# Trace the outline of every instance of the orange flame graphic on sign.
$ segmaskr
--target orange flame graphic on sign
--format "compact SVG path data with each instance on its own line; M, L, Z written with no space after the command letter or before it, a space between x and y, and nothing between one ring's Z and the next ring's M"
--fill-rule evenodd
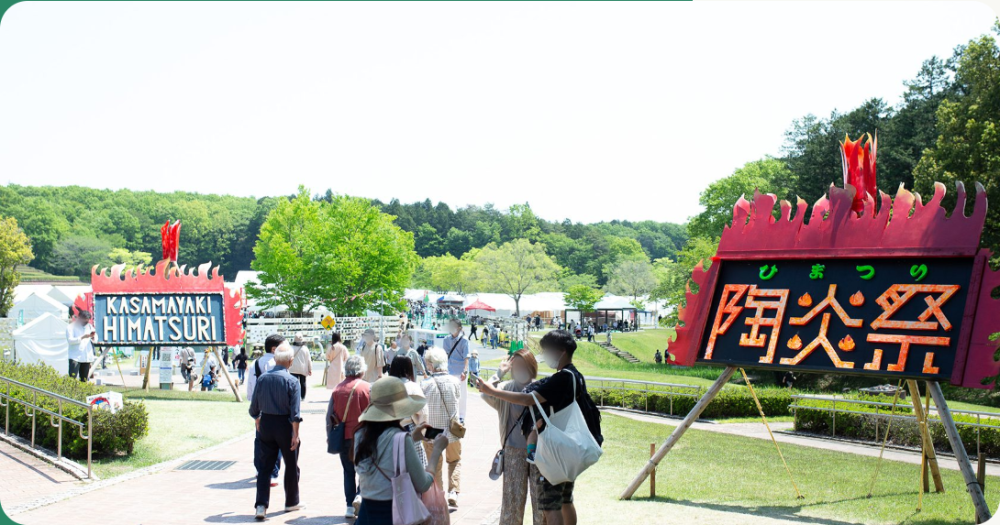
M809 307L813 304L811 296L808 292L804 294L798 300L798 305L804 307Z
M788 348L795 350L800 350L802 347L802 341L797 333L787 343Z
M848 351L852 351L856 347L855 343L849 334L839 341L838 345L841 350Z
M849 301L852 306L859 307L863 305L865 301L865 297L860 290L854 294L850 297Z

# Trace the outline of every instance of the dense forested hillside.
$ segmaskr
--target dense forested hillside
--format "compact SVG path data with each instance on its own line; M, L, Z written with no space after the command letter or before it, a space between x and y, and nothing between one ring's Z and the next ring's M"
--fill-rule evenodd
M231 276L237 271L249 269L260 226L281 197L252 198L182 192L166 193L104 190L81 187L39 187L10 185L0 188L0 216L13 216L31 239L35 257L32 266L59 275L78 275L86 278L92 265L158 259L160 246L159 228L165 220L182 219L180 262L199 263L210 261L221 265L223 274ZM567 221L556 223L538 219L527 205L513 206L508 212L489 205L453 209L445 203L420 202L406 205L394 200L388 204L372 201L386 212L396 216L399 226L414 233L418 255L433 256L448 253L459 257L469 250L522 237L544 242L559 264L576 272L600 275L603 266L621 252L644 252L650 258L673 257L688 238L684 225L647 221L638 223L616 222L584 225ZM329 191L315 199L327 200L333 195Z

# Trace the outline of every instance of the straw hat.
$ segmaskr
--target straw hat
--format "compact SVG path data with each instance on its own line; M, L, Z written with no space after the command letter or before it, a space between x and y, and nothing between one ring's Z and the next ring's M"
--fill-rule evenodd
M399 420L412 416L425 406L426 398L410 396L407 392L404 384L399 378L388 376L376 381L372 386L370 392L370 405L362 414L358 420L379 422Z

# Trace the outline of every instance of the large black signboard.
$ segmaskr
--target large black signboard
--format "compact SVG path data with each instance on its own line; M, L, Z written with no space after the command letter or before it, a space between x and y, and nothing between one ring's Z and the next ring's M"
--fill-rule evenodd
M884 259L779 260L769 261L726 260L715 263L721 265L698 357L699 363L821 372L838 372L931 379L950 379L959 343L973 265L973 258L888 258Z
M98 345L224 345L226 341L225 318L222 293L154 293L118 294L96 293L94 297L94 319Z

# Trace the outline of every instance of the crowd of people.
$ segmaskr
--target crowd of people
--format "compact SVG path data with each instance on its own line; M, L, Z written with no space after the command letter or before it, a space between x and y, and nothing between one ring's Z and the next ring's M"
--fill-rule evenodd
M360 525L393 525L393 507L409 506L416 497L424 509L447 522L447 507L458 507L462 483L462 447L469 393L466 383L477 386L481 396L497 413L501 449L493 468L503 480L502 525L522 524L529 495L536 525L576 524L572 481L549 483L534 464L536 447L546 427L540 409L555 414L576 403L584 413L595 442L601 443L599 412L588 395L584 378L571 363L576 344L574 336L566 331L552 331L541 338L541 358L558 373L539 381L537 356L524 348L509 356L490 379L481 379L477 353L471 348L460 320L447 321L448 334L441 347L414 346L405 332L388 344L376 339L374 331L366 331L352 352L334 332L326 356L328 362L325 385L331 392L326 415L327 451L341 456L345 516ZM301 407L305 385L295 373L297 349L277 333L266 338L264 355L253 363L247 379L250 414L255 420L254 463L257 470L256 520L265 520L270 504L270 492L284 467L285 512L302 508L298 490ZM414 494L394 495L393 478L407 477Z

